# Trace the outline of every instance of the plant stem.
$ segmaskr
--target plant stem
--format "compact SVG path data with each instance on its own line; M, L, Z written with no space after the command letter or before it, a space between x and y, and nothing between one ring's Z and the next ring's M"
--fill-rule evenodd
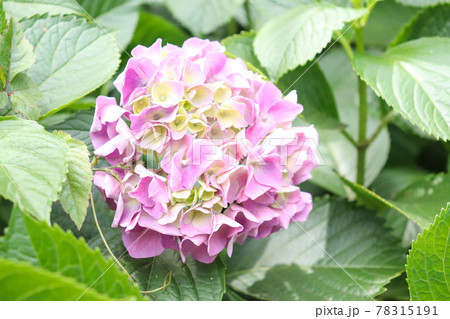
M98 222L94 203L92 193L91 191L90 197L91 205L95 223L100 235L103 242L114 261L124 272L128 277L133 284L135 284L135 282L131 276L124 267L119 261L113 253L110 248L105 238Z
M386 114L373 134L367 140L366 144L369 145L372 143L383 129L396 114L397 113L393 110L392 110L387 114Z
M340 31L335 31L336 36L337 34L338 40L339 42L346 53L350 60L353 60L354 55L350 44Z
M357 161L357 175L356 182L361 185L364 185L365 163L366 151L368 146L366 142L367 119L368 115L367 94L367 88L366 84L363 80L359 78L358 80L359 102L359 123L358 138ZM358 21L355 25L356 46L357 52L362 53L364 52L364 46L363 27ZM354 4L355 8L361 8L361 0L354 0Z

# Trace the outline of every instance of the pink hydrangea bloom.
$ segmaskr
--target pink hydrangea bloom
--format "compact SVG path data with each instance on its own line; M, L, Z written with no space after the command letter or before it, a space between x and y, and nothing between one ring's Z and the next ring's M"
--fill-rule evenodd
M161 47L161 39L148 48L139 46L134 49L125 69L114 83L121 96L119 107L113 98L99 96L90 135L97 155L104 157L113 167L95 174L94 183L102 192L108 204L116 212L112 226L121 228L124 243L132 257L139 258L153 257L168 249L179 250L183 259L188 255L204 263L211 263L224 248L231 255L234 241L241 244L249 237L256 238L266 237L295 221L305 221L312 208L312 195L301 191L298 185L311 177L310 172L317 166L316 151L318 136L314 127L292 127L292 122L302 111L303 107L298 104L295 92L285 97L277 87L248 69L240 59L226 57L224 47L217 42L192 38L179 47L169 44Z

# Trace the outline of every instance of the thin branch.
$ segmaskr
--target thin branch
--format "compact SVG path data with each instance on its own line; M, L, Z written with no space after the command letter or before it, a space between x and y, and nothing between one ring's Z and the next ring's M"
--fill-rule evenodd
M92 209L93 214L96 226L103 242L107 249L109 253L115 262L125 273L133 284L135 284L135 281L124 267L119 261L113 253L108 244L99 225L97 217L94 203L93 199L92 192L90 194L90 198Z

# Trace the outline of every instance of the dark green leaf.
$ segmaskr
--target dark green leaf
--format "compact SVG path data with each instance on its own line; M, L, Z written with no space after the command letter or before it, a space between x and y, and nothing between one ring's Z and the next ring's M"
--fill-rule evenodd
M227 272L227 280L233 289L258 298L273 300L368 300L384 291L383 286L402 271L404 263L403 250L382 225L383 221L375 216L342 200L324 198L315 201L313 210L307 222L290 225L289 229L272 235L268 238L258 240L250 239L241 247L236 247Z
M450 0L396 0L396 1L405 5L421 7L426 6L430 6L441 3L450 3Z
M430 7L421 11L406 25L405 25L391 44L391 47L407 41L417 39L423 37L431 37L435 36L444 37L450 37L450 4L442 4L434 7Z
M69 117L63 121L57 124L47 127L47 130L52 131L54 130L59 131L63 131L71 135L75 139L82 141L86 144L90 152L93 152L93 148L89 133L93 118L94 110L82 110Z

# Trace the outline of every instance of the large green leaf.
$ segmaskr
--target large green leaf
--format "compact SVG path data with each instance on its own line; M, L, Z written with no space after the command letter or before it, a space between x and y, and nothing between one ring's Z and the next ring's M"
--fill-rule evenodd
M79 14L83 13L76 1L58 0L3 0L4 8L6 12L15 17L19 18L32 16L36 14L40 14L49 13L53 15L58 14Z
M411 122L427 132L445 140L450 139L450 57L448 53L450 49L450 39L442 38L423 38L405 43L391 48L381 56L377 57L366 54L356 54L354 61L354 67L358 73L375 91L381 97L398 112Z
M86 217L87 209L89 205L89 201L93 176L91 166L89 159L89 151L86 145L81 141L71 138L69 134L62 132L58 132L57 134L64 137L67 143L69 148L67 160L68 170L66 179L63 183L61 192L59 196L63 208L70 216L79 229L80 229Z
M35 16L20 22L27 38L35 46L36 62L27 72L40 89L44 96L43 100L39 103L43 115L55 112L74 100L83 96L98 87L113 75L119 63L118 49L111 35L105 30L98 27L93 23L87 22L83 18L67 16Z
M250 17L251 17L253 23L252 27L257 30L258 30L266 23L277 16L280 15L290 9L302 4L308 4L312 2L312 0L249 0Z
M331 50L318 62L332 88L337 105L340 122L346 125L347 132L356 140L358 136L358 99L357 78L344 51L340 48ZM333 130L327 130L319 129L319 151L326 165L320 166L313 171L313 183L326 187L332 177L333 185L337 186L340 182L333 169L340 175L352 181L356 180L357 153L356 148L342 135ZM389 154L390 141L387 129L383 129L376 139L367 149L365 171L365 186L369 185L378 175L384 166ZM369 112L367 126L367 136L371 135L379 125L381 115L377 113L379 106L378 100L372 91L368 89ZM334 187L330 190L341 195L343 185L341 188Z
M445 4L427 8L421 11L406 25L405 25L390 45L393 46L407 41L424 37L430 37L434 36L445 37L450 37L450 5Z
M47 130L52 131L54 130L59 131L63 131L71 135L75 139L82 141L86 144L90 152L93 152L92 142L90 138L90 129L93 120L94 110L82 110L73 114L61 122L47 127Z
M92 289L113 298L140 299L141 295L137 287L130 284L126 275L114 267L111 259L107 260L102 256L99 250L92 250L83 239L78 239L70 232L64 232L58 225L50 226L43 222L38 222L22 213L14 207L11 219L12 224L1 242L1 255L6 258L12 258L21 261L31 262L35 265L50 271L58 273L62 276L72 278ZM22 246L25 239L32 244L32 248Z
M396 0L396 1L405 5L412 6L424 7L425 6L430 6L442 3L450 3L450 0Z
M221 300L225 289L225 269L222 263L219 259L210 264L204 264L196 261L188 257L185 264L182 261L179 253L171 249L156 257L150 259L140 260L133 260L127 257L124 262L126 267L130 270L130 274L135 278L143 291L150 291L162 287L169 282L168 274L171 273L171 280L167 287L147 295L154 300L179 300L188 301L203 300L216 301Z
M32 266L26 263L0 258L0 300L19 301L17 300L40 301L48 301L63 300L68 301L83 300L112 300L106 296L99 293L92 289L87 290L88 287L77 282L71 278L64 277L56 273L52 272Z
M66 163L68 148L63 139L45 131L43 127L36 123L11 117L0 118L0 195L18 204L20 209L31 214L39 219L49 221L51 203L56 200L67 170Z
M303 65L310 60L325 47L332 37L333 31L340 29L344 26L344 23L354 20L362 16L366 10L361 10L337 7L329 4L319 3L313 4L301 5L284 13L272 20L261 28L256 37L254 44L255 48L255 52L261 63L267 70L272 79L277 79L289 70L293 69L299 65Z
M412 300L416 301L423 300L427 301L450 300L450 252L448 248L450 239L450 203L441 212L432 225L421 234L413 244L408 257L407 270L407 279Z
M384 291L383 286L402 271L404 263L403 253L395 238L390 235L382 225L383 221L372 214L341 199L323 198L315 201L313 210L308 220L303 223L292 223L288 229L261 240L250 239L241 247L236 247L227 272L228 283L233 289L258 298L273 300L369 300Z
M230 0L226 1L218 0L192 0L188 1L168 0L164 0L164 2L175 18L195 35L204 35L210 33L220 26L229 21L238 11L245 0Z

